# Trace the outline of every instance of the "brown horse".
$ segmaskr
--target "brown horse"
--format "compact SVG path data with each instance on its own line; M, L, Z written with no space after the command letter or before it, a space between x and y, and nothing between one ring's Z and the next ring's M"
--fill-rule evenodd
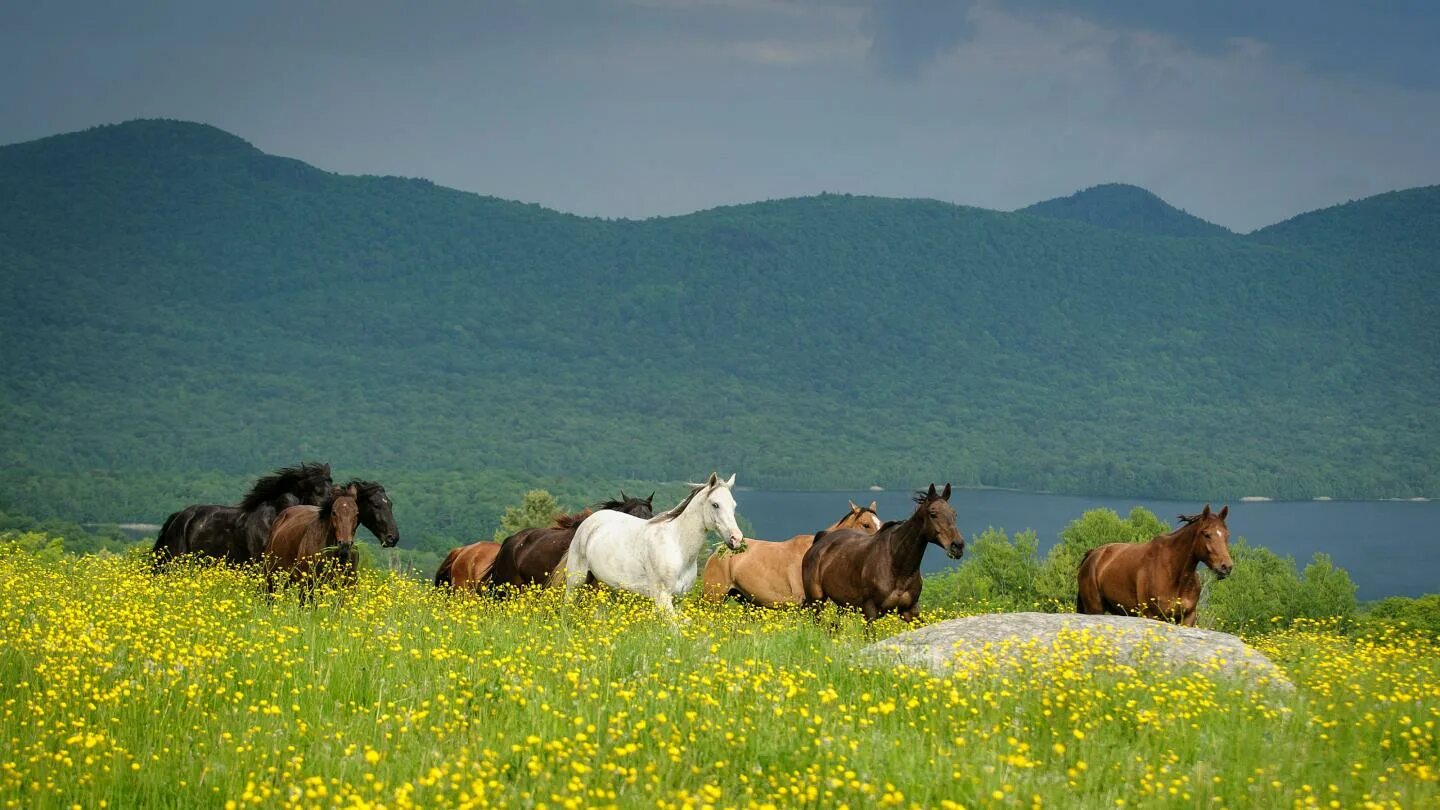
M1202 586L1195 570L1202 561L1222 580L1232 572L1233 565L1228 546L1227 505L1215 514L1207 503L1202 512L1195 515L1179 515L1182 526L1167 534L1159 535L1144 543L1110 543L1087 551L1078 569L1077 613L1136 615L1194 626Z
M477 541L468 545L453 549L441 563L434 578L435 587L451 587L458 589L476 590L489 579L491 572L501 548L501 543L493 541Z
M802 559L814 542L815 534L802 534L783 541L745 540L745 549L739 552L717 549L706 562L702 577L704 598L717 603L730 596L766 607L776 607L783 604L801 604L805 595L801 577ZM867 507L861 507L850 500L847 514L823 530L854 529L872 535L881 528L874 501Z
M315 586L333 574L342 585L354 585L357 556L354 546L359 510L356 500L357 489L354 485L344 489L336 488L328 499L319 506L298 505L287 508L277 517L271 529L262 557L268 592L274 593L276 576L282 570L288 572L288 582L301 585L301 601L312 595Z
M551 527L524 529L506 538L502 543L489 574L489 584L517 587L546 584L565 556L580 524L595 511L612 510L647 519L653 516L653 493L646 499L627 497L621 490L620 499L603 502L595 507L570 515L559 515ZM437 573L437 585L441 584Z
M890 521L873 535L854 529L841 529L819 533L802 561L802 576L806 605L818 608L827 600L841 606L860 607L868 622L886 613L897 613L907 622L918 617L922 580L919 570L927 542L942 548L952 560L963 555L964 539L955 524L956 514L948 502L951 492L950 483L939 494L932 482L928 491L915 495L916 509L906 521Z

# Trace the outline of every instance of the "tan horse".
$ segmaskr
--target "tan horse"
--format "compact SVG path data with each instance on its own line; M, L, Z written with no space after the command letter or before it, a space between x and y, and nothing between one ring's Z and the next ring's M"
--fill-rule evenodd
M480 586L488 581L501 547L501 543L492 541L479 541L452 550L442 562L434 578L435 587L451 587L458 589L478 590Z
M1201 594L1201 585L1195 569L1202 561L1222 580L1231 573L1234 565L1228 549L1227 505L1215 514L1208 503L1198 515L1181 515L1182 526L1167 534L1159 535L1144 543L1111 543L1091 549L1082 560L1077 573L1078 585L1077 613L1135 615L1192 626L1196 624L1196 610Z
M298 505L287 508L275 519L263 552L262 563L268 592L274 593L277 573L287 572L289 583L301 585L301 602L312 595L314 588L327 577L333 577L342 585L354 585L357 560L354 544L359 515L356 486L344 489L336 488L328 499L319 506Z
M814 542L815 534L795 535L786 541L769 541L746 539L746 550L736 553L718 550L707 561L703 574L703 593L706 599L718 602L730 595L766 607L776 607L783 604L800 605L805 595L801 577L801 561ZM881 526L874 501L867 507L861 507L850 500L848 513L824 531L847 528L870 534L877 532Z

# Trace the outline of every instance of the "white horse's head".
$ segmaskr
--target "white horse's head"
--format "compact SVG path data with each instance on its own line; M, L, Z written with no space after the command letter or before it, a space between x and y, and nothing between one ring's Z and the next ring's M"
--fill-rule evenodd
M739 549L744 542L742 533L738 526L736 515L736 502L731 491L735 481L734 473L728 480L720 480L715 472L711 474L697 500L701 500L702 518L705 528L716 533L725 539L727 546L732 549Z

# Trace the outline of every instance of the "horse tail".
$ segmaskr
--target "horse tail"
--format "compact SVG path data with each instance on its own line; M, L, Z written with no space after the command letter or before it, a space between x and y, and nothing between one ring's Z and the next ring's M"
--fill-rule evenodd
M702 595L706 600L716 602L723 602L734 584L731 576L728 555L724 554L717 550L709 558L704 566L702 578Z
M461 549L457 548L451 550L441 563L434 577L434 586L437 588L453 586L452 569L453 565Z
M562 529L576 529L587 518L593 514L593 510L587 508L578 513L570 514L562 514L557 516L553 524L553 528Z
M548 576L546 582L546 587L562 587L565 585L568 568L568 562L569 554L567 552Z

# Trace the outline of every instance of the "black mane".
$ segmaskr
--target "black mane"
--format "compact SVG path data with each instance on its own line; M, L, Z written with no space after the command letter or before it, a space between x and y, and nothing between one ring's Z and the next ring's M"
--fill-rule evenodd
M300 489L302 484L329 480L331 474L330 465L316 462L305 462L298 465L282 468L257 480L240 504L242 511L253 511Z
M598 503L592 508L596 511L603 510L612 510L647 519L653 517L653 509L650 499L641 499L637 497L621 497L623 498L609 500Z
M367 498L371 497L376 493L384 490L384 487L378 482L353 478L340 486L343 490L353 486L356 488L359 498Z

